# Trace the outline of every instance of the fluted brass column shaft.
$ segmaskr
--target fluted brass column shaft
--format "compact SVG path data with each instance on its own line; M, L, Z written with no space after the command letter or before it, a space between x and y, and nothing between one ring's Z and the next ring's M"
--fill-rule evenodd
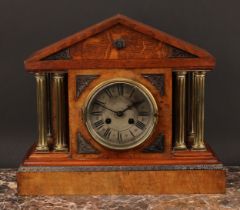
M37 101L37 105L38 125L38 140L37 144L36 151L48 151L48 146L46 133L47 131L47 98L46 93L47 95L46 88L46 74L44 73L37 73L35 74L36 82L36 89Z
M189 75L188 80L189 78L188 86L188 139L191 143L195 136L195 102L195 77L194 72L188 72Z
M200 71L202 72L196 72L194 73L195 81L195 126L196 132L194 140L192 147L193 150L206 150L205 144L204 141L204 110L205 90L205 78L206 72Z
M178 71L180 72L176 72L176 134L175 145L174 149L178 150L182 150L186 149L185 138L185 124L186 116L185 118L186 112L186 72L182 71Z
M47 73L46 77L47 77L46 81L47 93L47 136L49 141L53 140L52 139L52 113L51 108L52 110L51 103L52 105L51 100L52 100L51 97L51 73Z
M66 137L66 124L65 119L66 121L65 112L65 103L66 103L65 99L64 80L64 74L62 73L54 73L53 76L53 91L55 102L55 111L56 117L55 121L56 125L54 126L55 128L55 137L54 150L57 151L63 151L67 150Z

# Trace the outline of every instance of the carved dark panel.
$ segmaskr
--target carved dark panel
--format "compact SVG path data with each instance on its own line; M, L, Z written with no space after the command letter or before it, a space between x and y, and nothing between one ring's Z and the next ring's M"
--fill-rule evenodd
M171 48L172 50L170 51L172 51L170 55L171 58L197 58L197 56L187 52L178 48L172 47Z
M90 82L98 77L99 76L93 75L80 75L82 76L77 76L76 81L76 97L78 98L83 90L88 86Z
M165 95L164 94L164 75L162 74L144 74L144 76L143 74L144 78L148 79L159 91L161 96Z
M69 49L65 49L63 50L62 50L58 52L48 56L49 57L47 57L42 60L68 60L72 57L70 57Z
M203 165L199 164L201 165L153 165L125 166L126 165L120 166L63 166L22 166L21 165L17 172L63 172L67 171L74 172L86 172L107 171L152 171L181 170L225 170L225 169L222 164L211 164Z
M78 153L83 154L95 154L99 152L88 142L82 137L80 133L77 134L78 149Z
M160 134L152 144L147 147L143 149L143 152L150 153L159 153L164 151L164 135L162 134Z

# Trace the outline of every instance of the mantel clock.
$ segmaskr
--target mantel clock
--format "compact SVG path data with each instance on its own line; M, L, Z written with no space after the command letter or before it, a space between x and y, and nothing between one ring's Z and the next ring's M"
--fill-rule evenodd
M225 172L222 165L205 141L204 132L204 93L206 73L212 70L215 65L215 58L206 51L151 27L138 22L122 15L117 15L57 42L35 53L25 61L25 69L35 75L36 81L37 108L38 118L38 138L27 154L19 169L17 176L19 195L49 195L72 194L90 195L99 194L149 194L172 193L223 193L225 189Z

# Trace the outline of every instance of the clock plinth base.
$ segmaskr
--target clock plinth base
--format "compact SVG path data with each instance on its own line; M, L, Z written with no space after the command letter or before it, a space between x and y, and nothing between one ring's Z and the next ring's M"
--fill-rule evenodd
M170 194L183 193L187 194L198 193L225 193L225 169L211 150L207 144L207 151L174 151L169 158L161 159L132 159L130 162L129 159L84 159L86 160L75 159L69 155L69 152L62 153L52 152L48 154L44 153L39 153L35 151L35 146L34 144L25 158L18 171L17 176L18 189L19 195L129 195L134 195L149 194L155 195L162 194Z
M132 171L130 166L125 167L121 166L112 168L113 171L101 171L105 168L98 166L96 171L90 171L92 170L96 170L96 167L86 167L85 169L81 167L41 167L43 166L35 167L21 167L17 175L18 187L19 195L105 195L150 194L154 195L161 194L166 194L183 193L187 194L194 193L225 193L225 170L218 164L214 165L202 165L182 166L178 165L166 166L154 166L152 171L147 170L143 171L144 167L148 169L151 166L140 166L139 171L135 171L138 166L134 166ZM112 166L108 166L110 170ZM122 171L118 171L121 167ZM106 165L105 170L108 170Z

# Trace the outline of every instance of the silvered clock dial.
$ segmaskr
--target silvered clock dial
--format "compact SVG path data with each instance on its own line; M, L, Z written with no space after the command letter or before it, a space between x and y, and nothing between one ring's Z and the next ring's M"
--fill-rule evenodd
M90 95L85 107L85 115L87 128L94 139L100 144L112 149L121 150L133 148L144 142L151 134L156 123L157 113L157 105L151 93L142 85L131 80L118 79L109 81L102 84L98 87L94 89Z

